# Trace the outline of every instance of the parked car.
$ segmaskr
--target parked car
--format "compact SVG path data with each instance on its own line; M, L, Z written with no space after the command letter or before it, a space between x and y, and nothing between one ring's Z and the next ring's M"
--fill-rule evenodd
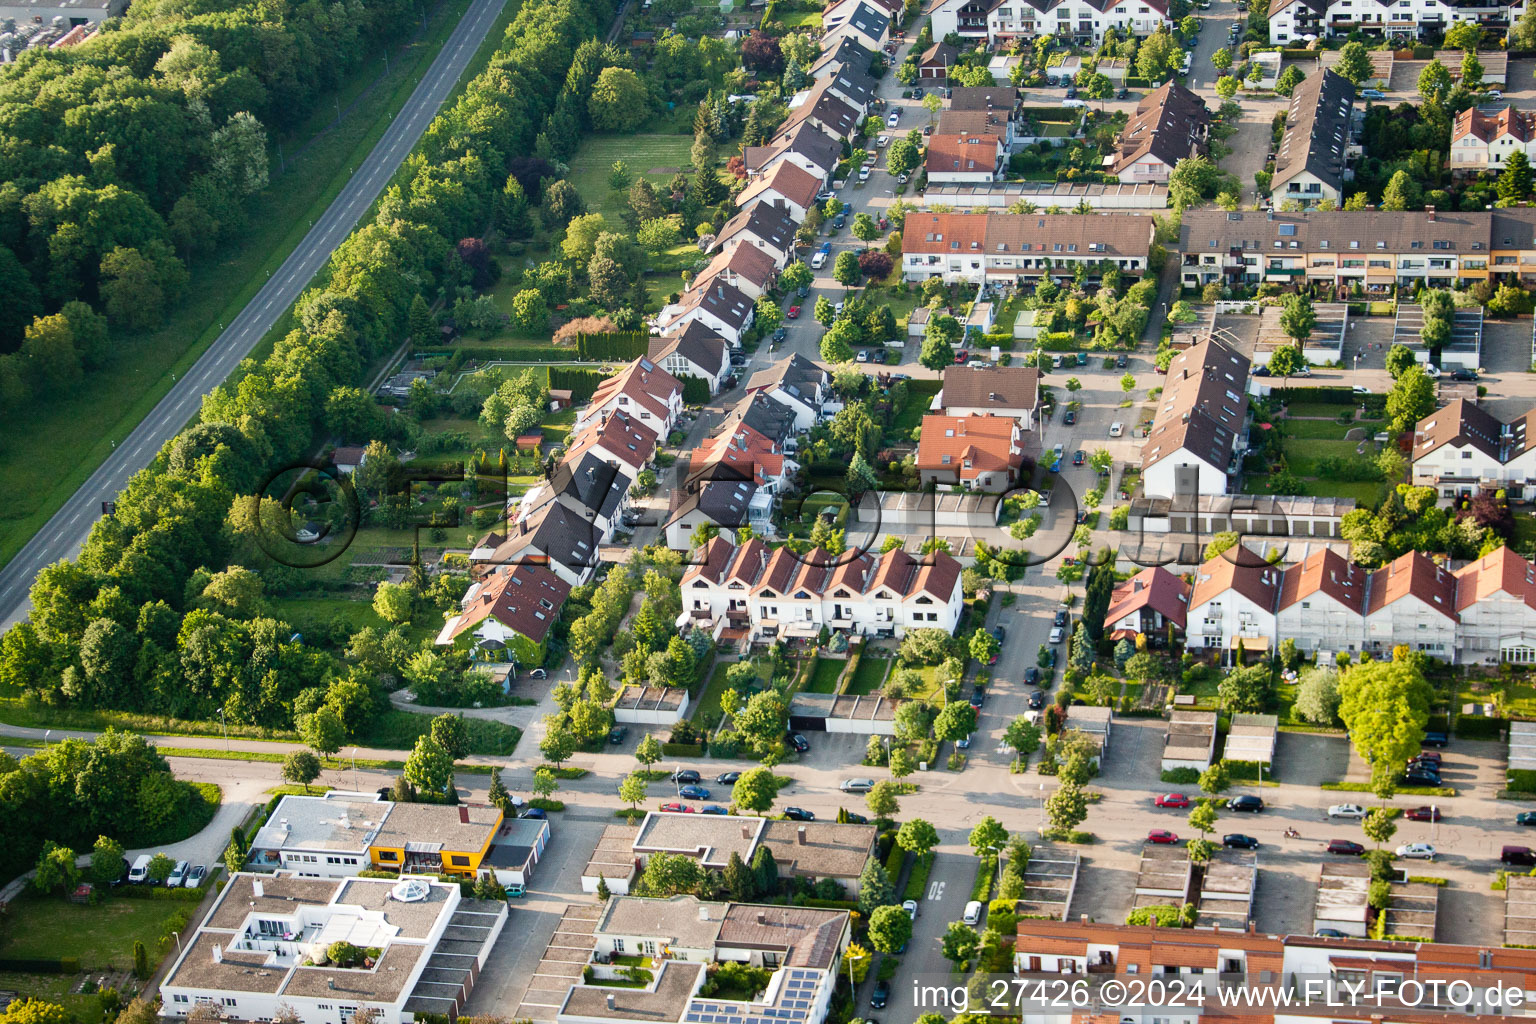
M900 107L890 111L886 119L887 127L894 128L900 123Z
M547 812L541 808L529 808L520 815L522 818L540 820L547 820Z
M689 799L705 800L710 797L710 791L706 788L700 785L686 785L679 788L679 795Z
M183 860L177 862L172 871L166 880L165 885L168 888L182 887L190 867L187 861Z
M887 362L887 353L882 349L874 349L870 355L870 361L881 366Z
M1361 95L1365 100L1379 101L1386 98L1386 94L1380 90L1372 88L1362 90Z
M861 182L866 181L871 177L871 165L866 165L861 167L858 173L858 178Z
M718 775L715 780L717 784L722 785L734 784L741 777L741 772L737 771L727 771Z
M658 809L663 812L682 813L696 813L692 806L679 802L663 802Z
M874 1009L883 1009L887 1004L890 991L890 981L881 979L877 981L870 998L870 1006Z
M726 807L716 804L709 804L700 808L699 813L709 815L728 815L730 811Z
M1451 377L1453 381L1470 382L1478 380L1478 376L1475 371L1466 369L1458 369L1452 372Z
M1086 454L1085 450L1079 449L1074 452L1073 459L1073 465L1078 466L1085 464L1086 458Z
M609 744L618 745L623 743L627 736L627 726L621 725L615 725L609 730L608 739Z
M1060 627L1053 627L1049 635L1049 643L1053 644L1057 644L1061 643L1064 637L1064 630Z
M1064 414L1063 420L1064 424L1070 426L1075 424L1076 420L1076 411L1068 409Z
M1407 859L1420 859L1434 861L1436 853L1434 845L1424 843L1409 843L1398 846L1395 851L1395 856Z
M1319 928L1314 932L1315 937L1346 938L1346 933L1338 929L1332 928Z
M1445 732L1435 731L1425 733L1422 744L1426 746L1445 748L1448 744L1448 737Z
M982 905L980 901L972 900L967 903L963 912L962 921L965 925L976 926L980 921L982 910Z
M1262 798L1252 795L1241 795L1228 800L1226 806L1229 811L1255 813L1262 812L1265 806Z
M1442 753L1436 750L1422 750L1415 756L1413 760L1431 762L1437 766L1440 764L1443 759Z
M1086 351L1079 351L1076 356L1077 365L1081 367L1088 365L1088 355Z
M1174 833L1168 830L1160 829L1154 829L1149 831L1146 839L1146 843L1160 845L1172 845L1176 844L1180 841L1178 836Z
M1125 369L1128 365L1128 359L1126 355L1122 353L1116 358L1116 368Z
M874 787L874 781L870 778L852 778L843 780L840 784L840 790L844 792L852 792L861 793L868 792Z
M208 872L206 865L195 865L188 872L183 883L184 888L200 888L201 885Z
M1223 846L1235 849L1257 849L1260 844L1256 838L1240 833L1226 834L1223 838Z
M792 733L789 737L789 742L798 753L806 753L810 751L810 745L804 736L797 733Z
M955 357L955 365L964 366L969 360L969 354L968 350L962 349L956 352Z
M918 906L917 901L908 899L902 903L902 907L908 914L910 918L915 919L918 914Z
M1053 622L1053 626L1060 628L1066 627L1069 622L1069 613L1064 609L1057 609L1054 615Z
M877 138L876 145L880 148L886 148L891 141L889 135L881 135Z
M1027 685L1039 687L1041 678L1041 670L1037 667L1032 666L1025 669L1025 682Z
M1401 785L1419 787L1438 787L1443 784L1439 774L1425 770L1415 770L1405 772L1401 779Z
M833 225L833 229L840 229L845 226L847 219L846 213L840 213L834 218Z
M1075 86L1068 86L1065 95L1067 99L1074 99L1078 97L1078 92Z
M1327 843L1326 852L1330 854L1360 856L1364 854L1365 848L1359 843L1335 838Z
M793 806L789 806L784 808L783 812L786 819L796 821L803 821L807 822L816 820L814 814L807 810Z
M828 257L828 253L823 250L818 250L811 258L810 266L814 269L819 269L826 264Z
M1363 819L1367 813L1362 806L1355 804L1339 804L1328 807L1328 816L1332 818L1350 818Z
M791 305L786 311L786 317L789 319L795 319L799 317L802 308L798 305Z
M975 689L968 701L974 709L979 711L983 708L985 701L985 691L981 689Z
M781 326L775 330L770 339L774 342L783 342L787 337L787 329Z
M1441 814L1438 807L1432 806L1424 806L1410 809L1404 813L1408 820L1424 822L1437 822L1441 820Z
M1043 690L1035 690L1029 694L1027 704L1030 709L1039 709L1043 708L1045 701L1045 695Z
M1509 845L1504 845L1501 851L1501 862L1511 865L1520 866L1529 866L1536 865L1536 854L1529 847Z
M1116 94L1116 99L1123 100L1129 98L1130 93L1128 89L1122 87Z
M1501 100L1503 96L1502 92L1497 89L1488 89L1484 94L1488 99L1497 100Z
M1157 808L1185 809L1190 807L1191 801L1187 795L1180 793L1170 793L1156 796L1153 803Z
M1515 819L1516 826L1536 826L1536 811L1528 811L1518 813Z
M860 349L855 355L855 363L865 363L869 362L869 350Z
M868 818L862 814L844 811L844 816L846 823L855 824L868 824Z
M1124 428L1122 423L1117 421L1117 422L1112 423L1109 432L1109 436L1113 438L1122 436Z
M691 769L682 769L674 772L671 776L671 782L682 784L696 784L701 782L701 776L698 771Z

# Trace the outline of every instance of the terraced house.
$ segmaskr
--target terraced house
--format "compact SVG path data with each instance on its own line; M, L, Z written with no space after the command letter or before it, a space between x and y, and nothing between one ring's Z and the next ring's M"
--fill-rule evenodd
M972 42L983 40L993 46L1050 35L1067 37L1078 43L1100 43L1108 28L1141 36L1150 35L1161 27L1172 27L1165 0L994 0L945 0L930 10L934 39L943 39L954 33Z
M912 283L939 277L947 283L991 284L1006 287L1018 284L1034 284L1047 277L1064 281L1072 278L1077 264L1088 264L1090 277L1096 277L1097 266L1107 263L1136 276L1146 271L1154 233L1152 218L1131 214L1006 214L926 213L909 215L903 227L903 277Z
M1346 35L1355 30L1380 36L1416 38L1427 33L1441 34L1453 24L1466 21L1496 28L1507 25L1522 10L1523 4L1506 4L1491 0L1327 0L1271 0L1268 7L1270 42L1286 44L1312 36Z
M1453 287L1481 280L1536 282L1536 209L1512 208L1492 211L1442 212L1430 208L1415 212L1353 211L1274 213L1191 211L1184 214L1179 244L1183 285L1197 288L1209 283L1246 284L1273 282L1288 285L1302 281L1346 291L1358 282L1369 291L1382 292L1395 287Z

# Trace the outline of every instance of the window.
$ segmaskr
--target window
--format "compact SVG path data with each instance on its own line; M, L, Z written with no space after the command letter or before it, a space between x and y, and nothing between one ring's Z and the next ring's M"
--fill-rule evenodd
M450 855L450 862L453 866L468 867L470 863L469 857L465 855Z
M398 861L398 851L390 850L380 850L377 854L379 860L382 861L394 862Z

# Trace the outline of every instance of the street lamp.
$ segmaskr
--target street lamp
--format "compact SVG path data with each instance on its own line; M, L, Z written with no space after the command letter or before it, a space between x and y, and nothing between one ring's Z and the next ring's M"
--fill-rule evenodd
M848 963L848 970L851 990L856 990L856 983L854 979L854 974L853 965L855 961L866 959L868 954L861 953L859 954L845 954L845 958Z
M221 725L226 746L226 750L229 750L229 740L227 732L227 723L225 717L225 712L222 706L219 710Z
M1040 803L1040 810L1039 833L1043 837L1045 830L1045 783L1039 783Z

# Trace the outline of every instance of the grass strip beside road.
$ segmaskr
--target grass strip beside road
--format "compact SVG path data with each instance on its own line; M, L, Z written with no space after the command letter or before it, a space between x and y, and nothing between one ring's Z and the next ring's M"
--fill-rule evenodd
M1457 795L1455 788L1442 786L1438 787L1410 786L1395 789L1396 795L1415 796L1453 797ZM1367 782L1329 782L1321 785L1322 790L1348 792L1372 792L1372 785Z
M903 898L907 900L922 900L926 894L930 874L934 863L935 855L933 851L929 851L917 859L913 864Z
M421 79L470 4L468 0L446 0L431 17L426 35L412 44L404 58L395 50L390 72L378 83L378 58L362 65L334 99L351 108L340 126L335 125L333 96L322 99L307 123L289 141L312 139L259 198L251 226L235 248L193 268L187 296L160 331L113 340L119 353L117 364L7 425L7 442L0 450L0 477L9 483L9 511L0 521L0 565L6 564L88 478L112 451L112 442L125 438L165 395L176 378L189 369L290 254L348 181L352 169L370 152Z

